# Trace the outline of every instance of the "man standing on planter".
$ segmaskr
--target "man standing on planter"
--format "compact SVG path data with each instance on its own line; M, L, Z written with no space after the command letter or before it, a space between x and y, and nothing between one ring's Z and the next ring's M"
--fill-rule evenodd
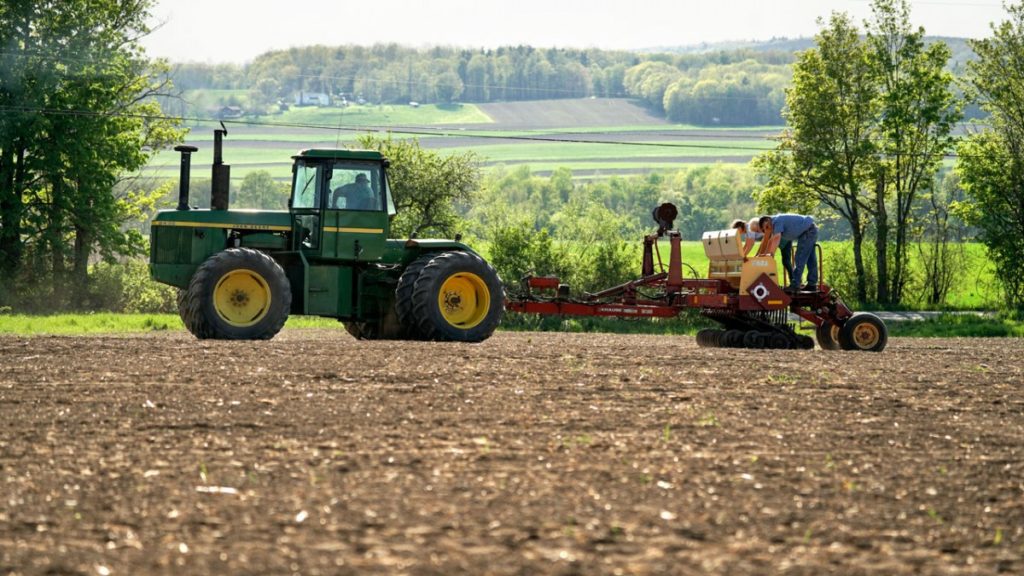
M755 223L751 220L750 227L752 232L761 232L767 240L760 252L771 255L777 247L781 247L783 267L790 273L790 285L785 289L790 292L796 292L802 289L818 290L818 266L815 248L818 230L812 216L796 214L779 214L774 216L761 216ZM801 281L805 265L807 269L807 283L801 287ZM793 243L796 242L796 255L790 263Z

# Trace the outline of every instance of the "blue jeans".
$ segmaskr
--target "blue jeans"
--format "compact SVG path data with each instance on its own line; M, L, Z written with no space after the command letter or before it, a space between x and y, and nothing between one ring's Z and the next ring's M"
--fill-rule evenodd
M782 254L782 264L789 274L790 278L790 289L797 289L800 285L805 265L807 269L807 285L817 286L818 282L818 266L815 247L817 239L817 226L812 226L797 238L797 245L795 257L791 263L792 241L784 242L780 247Z

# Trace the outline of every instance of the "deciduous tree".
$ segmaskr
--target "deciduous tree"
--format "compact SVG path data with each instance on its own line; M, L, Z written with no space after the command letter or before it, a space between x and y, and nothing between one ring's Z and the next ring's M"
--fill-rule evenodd
M1007 304L1016 308L1024 308L1024 260L1019 241L1024 235L1024 81L1024 4L1018 3L1007 7L1010 19L993 26L991 38L970 42L979 59L968 64L967 87L970 93L990 115L989 127L958 145L957 171L971 202L961 205L960 213L980 230L980 238L986 245L996 265L996 273L1004 288Z
M867 43L870 49L869 55L879 86L880 99L878 129L882 157L877 178L884 183L885 193L876 197L875 216L877 299L880 303L900 303L908 277L908 237L914 204L921 190L931 186L943 156L953 145L952 129L961 117L961 104L952 91L952 77L944 68L951 55L950 49L942 41L925 46L923 28L912 29L909 18L909 6L906 0L875 0L873 5L874 19L868 25ZM892 222L889 217L889 203L896 211ZM890 257L890 231L895 236Z
M136 209L131 203L149 201L145 195L115 192L132 188L123 184L124 178L142 167L153 150L180 138L174 121L163 118L158 105L150 98L166 89L164 66L147 60L137 41L146 33L150 0L77 0L34 2L17 0L0 5L0 38L4 38L0 83L0 261L4 282L46 282L58 286L69 262L79 293L84 295L88 260L95 252L107 257L140 252L144 244L140 234L123 229L125 221ZM33 254L33 269L22 270L25 252Z
M759 204L775 206L807 205L809 200L819 202L839 214L849 223L852 234L855 269L858 277L857 299L868 300L862 248L869 215L873 209L872 175L878 171L875 118L878 110L878 93L868 52L856 27L845 14L835 13L816 37L816 47L801 53L794 67L793 87L787 92L785 118L788 124L776 149L757 158L756 166L768 178L768 186L759 196Z
M447 155L421 148L417 140L394 140L390 134L384 137L370 134L359 137L360 147L381 151L390 161L389 182L398 214L392 222L391 233L394 238L405 238L427 232L449 237L459 231L460 220L456 208L457 204L468 202L479 186L481 177L479 156L471 152Z

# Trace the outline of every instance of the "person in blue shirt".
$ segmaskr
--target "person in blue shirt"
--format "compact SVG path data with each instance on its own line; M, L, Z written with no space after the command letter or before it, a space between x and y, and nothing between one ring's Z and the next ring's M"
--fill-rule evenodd
M807 270L807 289L818 290L818 266L815 247L818 229L812 217L798 214L779 214L774 216L761 216L755 224L752 220L749 226L752 232L759 232L769 239L762 252L773 255L775 249L780 247L782 251L782 264L790 273L790 284L787 289L792 292L799 291L805 266ZM796 242L796 253L790 262L793 242Z

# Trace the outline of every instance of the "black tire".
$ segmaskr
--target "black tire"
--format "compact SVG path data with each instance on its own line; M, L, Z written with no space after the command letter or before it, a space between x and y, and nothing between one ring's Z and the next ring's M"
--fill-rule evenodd
M844 323L839 332L838 342L843 350L852 351L868 351L879 352L883 350L887 343L887 329L883 321L871 313L857 313Z
M699 331L696 335L696 342L699 347L713 348L722 347L722 340L725 333L724 330L707 328Z
M405 338L415 340L426 339L420 332L414 312L415 306L413 297L416 281L420 276L423 269L438 254L426 254L412 261L403 271L399 279L395 292L395 309L398 323L403 327Z
M292 296L290 284L281 266L269 256L261 252L245 248L231 248L213 255L200 265L190 282L182 301L182 319L191 333L201 339L270 339L281 330L289 314Z
M179 289L177 292L176 303L179 316L186 325L187 327L188 321L186 318L188 312L187 301L187 290Z
M731 329L725 331L721 338L721 345L724 347L735 348L739 348L743 347L744 332L741 330L735 329Z
M809 336L803 335L796 335L796 348L804 350L812 350L815 344L815 340Z
M424 266L414 284L412 296L414 324L423 338L430 340L441 340L471 342L480 342L491 336L501 320L504 309L504 293L501 281L497 273L488 263L478 256L469 252L453 251L436 255Z
M752 349L761 349L766 347L766 334L756 331L749 331L744 334L743 343L744 347Z
M816 328L815 337L818 344L823 350L834 351L841 349L838 337L840 330L840 326L826 319L822 324Z
M793 344L790 339L786 334L779 332L766 333L766 344L768 348L780 350L785 349L789 349L793 347Z

